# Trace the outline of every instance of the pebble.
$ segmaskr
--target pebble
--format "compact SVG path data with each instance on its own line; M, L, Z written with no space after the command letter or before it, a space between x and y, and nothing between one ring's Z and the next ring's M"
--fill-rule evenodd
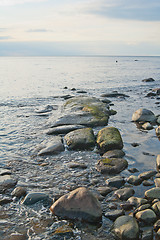
M110 220L114 221L119 217L125 214L123 210L111 210L113 211L109 211L105 213L105 217L109 218Z
M52 201L48 198L50 197L44 193L38 192L32 192L34 193L29 193L27 194L22 202L24 205L30 205L34 204L39 201L41 201L48 202L48 203Z
M155 212L152 210L150 209L147 209L137 212L135 216L138 220L143 222L147 225L149 225L155 223L157 217L156 216Z
M27 191L26 192L26 188L19 186L20 187L16 187L12 192L11 195L16 197L19 198L26 195Z
M148 171L144 172L138 175L140 176L137 176L143 180L147 180L156 175L157 171Z
M142 183L142 179L136 176L132 175L128 177L130 178L127 179L127 182L133 185L137 185L136 186L141 184Z
M150 200L159 199L160 199L160 187L154 187L156 188L152 188L146 191L145 193L145 197Z
M98 192L103 196L105 196L111 192L112 190L112 188L105 186L103 187L101 187L97 188Z

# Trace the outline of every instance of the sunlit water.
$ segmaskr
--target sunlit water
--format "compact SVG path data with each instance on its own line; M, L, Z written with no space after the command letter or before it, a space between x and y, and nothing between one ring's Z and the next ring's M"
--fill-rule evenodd
M116 91L129 95L129 98L116 98L110 99L114 105L111 108L117 111L116 115L111 117L109 121L109 126L115 126L120 130L124 143L124 150L130 167L137 167L140 171L155 170L155 165L156 155L160 153L160 143L155 134L155 130L147 131L140 131L131 120L133 112L142 107L152 110L156 115L160 114L160 100L155 98L146 98L145 96L151 89L160 87L160 57L31 57L0 57L0 166L5 167L10 166L13 171L19 180L19 185L26 185L28 190L41 191L48 193L52 196L53 191L65 192L75 186L88 184L91 174L90 170L84 171L81 177L75 170L68 173L66 169L66 163L72 160L78 160L87 161L94 174L94 167L99 157L95 152L68 152L67 150L57 156L50 156L46 158L38 158L33 155L33 151L40 142L47 138L44 132L46 128L49 116L45 117L36 116L35 110L41 107L48 105L54 106L56 110L52 112L56 117L60 112L61 107L64 102L63 96L67 95L78 96L77 90L82 90L86 91L88 96L100 97L101 94ZM6 211L12 216L15 212L14 218L11 217L10 222L5 224L6 229L0 229L4 234L9 227L11 233L23 229L27 231L35 224L33 218L40 222L40 218L51 218L47 210L27 209L15 202L10 205ZM31 239L49 239L51 229L44 227L30 233ZM156 82L146 83L142 82L142 79L150 77L154 78ZM38 166L39 161L45 161L49 165L45 167ZM134 142L139 143L139 147L135 148L130 144ZM103 239L98 232L97 239ZM81 236L77 232L77 239ZM71 91L73 87L77 91Z

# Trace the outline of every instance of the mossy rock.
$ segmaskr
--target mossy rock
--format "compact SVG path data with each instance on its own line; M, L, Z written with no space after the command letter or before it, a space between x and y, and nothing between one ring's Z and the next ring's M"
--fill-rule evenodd
M123 143L122 138L118 129L114 127L107 127L102 129L98 132L97 139L98 148L99 148L101 153L105 153L107 151L117 149L122 149L123 147Z
M102 173L111 174L115 174L119 173L128 167L128 163L125 159L121 158L104 158L99 160L96 166L97 171L101 172Z
M95 139L94 134L92 128L83 128L85 129L80 129L73 131L69 133L64 137L68 146L69 149L72 150L90 149L94 148L95 144Z

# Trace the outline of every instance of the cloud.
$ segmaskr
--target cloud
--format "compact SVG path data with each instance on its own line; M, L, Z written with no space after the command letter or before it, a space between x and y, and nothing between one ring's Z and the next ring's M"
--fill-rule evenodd
M0 40L6 40L13 39L11 36L0 36Z
M4 32L9 29L5 28L0 28L0 32Z
M51 30L43 29L30 29L26 31L29 32L34 32L38 33L47 32L53 32Z
M140 0L142 1L136 0L117 0L99 0L95 0L91 3L93 4L88 4L88 8L85 10L89 13L99 15L110 18L123 19L131 20L152 21L160 21L160 2L159 0L155 0L149 1L151 0Z
M28 3L33 2L33 3L38 2L44 2L48 0L0 0L0 6L6 6L20 4Z

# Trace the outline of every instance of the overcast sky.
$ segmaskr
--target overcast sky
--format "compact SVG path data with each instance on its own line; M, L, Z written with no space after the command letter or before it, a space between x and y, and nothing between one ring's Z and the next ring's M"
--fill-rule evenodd
M73 55L160 55L160 0L0 0L0 56L21 56L26 55L30 56Z

